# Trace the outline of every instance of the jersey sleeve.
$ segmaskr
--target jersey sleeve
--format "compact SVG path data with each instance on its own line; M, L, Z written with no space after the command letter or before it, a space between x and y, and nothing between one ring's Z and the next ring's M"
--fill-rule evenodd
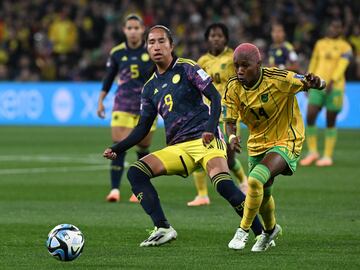
M106 74L103 80L102 86L102 90L108 93L112 85L114 78L115 78L118 71L118 64L113 54L110 54L107 60L106 65Z
M212 84L212 80L209 74L208 74L197 64L193 65L187 64L184 67L188 79L191 83L193 85L202 92L211 82Z
M345 44L343 48L343 51L338 62L334 71L331 77L331 80L336 81L338 81L344 74L350 62L350 60L352 56L352 50L350 45L349 44Z
M286 71L288 72L285 78L279 77L277 77L277 81L278 89L282 92L286 92L291 94L295 94L303 90L304 90L304 85L301 80L305 78L304 75L295 73L290 71Z
M240 103L237 95L235 94L236 86L234 83L228 82L225 88L225 93L224 97L222 101L222 112L223 120L225 121L232 122L236 122L239 118L240 117L239 110Z
M141 96L140 115L147 118L151 118L155 119L157 115L157 109L152 99L151 100L151 95L152 95L155 89L153 89L151 88L151 84L146 84L143 88Z

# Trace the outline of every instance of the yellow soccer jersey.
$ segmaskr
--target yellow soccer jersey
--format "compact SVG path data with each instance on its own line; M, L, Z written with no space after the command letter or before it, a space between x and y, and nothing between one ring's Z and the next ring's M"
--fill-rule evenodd
M263 153L273 146L283 146L296 155L299 155L301 150L304 139L304 125L295 94L303 89L303 84L300 80L303 76L290 71L282 70L275 68L262 68L260 77L257 83L250 89L240 83L236 76L230 78L225 89L225 94L223 102L225 106L223 113L224 120L234 122L240 117L242 122L248 127L250 132L247 145L250 156L255 156Z
M220 55L216 56L209 53L207 53L199 58L198 63L199 66L206 71L206 73L210 75L213 81L214 85L221 95L223 97L225 87L228 80L231 76L235 74L233 62L233 50L227 46Z
M352 54L352 50L350 45L344 40L340 38L335 39L331 38L324 38L317 41L313 51L309 66L309 71L321 77L327 82L333 80L334 82L333 89L344 90L345 84L345 72Z

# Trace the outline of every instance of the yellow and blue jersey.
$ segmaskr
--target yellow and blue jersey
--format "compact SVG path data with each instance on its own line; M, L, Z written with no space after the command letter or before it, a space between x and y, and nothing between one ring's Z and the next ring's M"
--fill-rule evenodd
M240 117L242 122L248 127L250 132L247 145L250 156L255 156L263 153L272 147L277 146L283 146L296 155L299 155L301 150L304 139L304 125L295 94L303 89L303 84L301 80L303 76L290 71L282 70L275 68L262 68L260 77L256 84L251 88L242 85L236 76L230 78L226 87L225 94L223 102L225 106L223 113L224 120L234 122Z
M111 82L116 75L118 76L118 86L113 107L113 111L122 111L138 115L140 112L140 104L141 90L153 71L153 64L146 50L145 44L142 44L139 48L133 49L129 48L125 41L112 49L106 65L109 73L113 74Z
M212 83L211 77L192 60L175 57L173 61L165 73L160 74L156 71L145 85L142 93L141 102L142 106L141 111L141 116L148 118L155 118L158 113L164 121L167 145L171 145L200 138L205 129L210 116L209 111L209 107L203 102L203 91L208 85ZM215 135L219 136L218 129Z
M275 46L273 43L270 47L268 53L268 62L269 66L273 66L277 67L281 69L285 69L289 62L294 62L298 60L298 57L293 47L289 42L286 41L281 44L281 46Z

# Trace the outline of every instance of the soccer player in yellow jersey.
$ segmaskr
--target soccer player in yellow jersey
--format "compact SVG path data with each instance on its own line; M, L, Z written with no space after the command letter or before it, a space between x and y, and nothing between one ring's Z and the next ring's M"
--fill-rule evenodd
M300 91L305 91L310 88L323 89L326 83L314 74L300 75L293 72L274 68L262 68L260 53L255 45L248 43L238 45L234 53L234 61L236 76L230 78L225 89L224 100L225 108L223 112L230 141L230 147L240 151L240 140L236 133L236 121L240 117L242 122L249 128L249 138L247 144L249 159L248 189L245 200L243 217L239 228L236 232L234 237L229 243L229 248L236 249L244 249L248 236L248 232L255 216L259 211L264 223L264 230L262 234L256 237L256 242L252 248L254 252L265 251L269 246L271 241L281 234L281 227L276 223L275 214L275 205L272 193L272 185L276 176L280 174L291 175L295 172L297 163L304 139L304 125L295 94Z
M303 166L307 166L316 161L316 166L329 166L333 165L333 153L336 141L337 134L336 125L336 117L342 108L345 84L345 72L352 54L351 46L341 37L343 30L342 22L338 19L331 21L328 30L328 36L318 41L315 46L311 59L309 67L309 71L318 74L327 81L327 86L326 91L321 92L310 89L308 97L307 122L307 139L308 153L306 157L299 162ZM316 119L323 106L326 108L326 117L325 144L323 158L320 157L317 147L317 138Z
M213 23L206 28L205 35L205 39L208 43L209 47L209 51L204 55L199 58L198 62L199 66L207 72L211 76L214 85L221 95L222 97L228 79L235 74L232 60L233 54L233 50L227 46L229 35L227 27L222 23ZM193 201L188 202L187 206L198 206L211 204L208 195L208 191L207 187L206 174L203 170L199 169L193 173L194 179L198 194ZM227 153L228 165L229 167L234 174L239 184L240 189L244 192L246 192L247 186L247 178L241 165L240 161L235 158L235 152L228 149ZM220 126L224 132L222 119L220 117Z

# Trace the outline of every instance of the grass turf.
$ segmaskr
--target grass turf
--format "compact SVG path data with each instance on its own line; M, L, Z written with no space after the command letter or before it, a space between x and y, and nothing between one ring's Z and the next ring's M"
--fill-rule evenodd
M239 219L226 202L209 187L212 203L209 207L189 208L185 204L195 196L195 190L191 178L185 179L176 176L159 178L154 181L160 195L166 215L178 233L178 240L158 248L138 248L139 243L147 237L146 228L151 228L152 224L139 205L126 202L131 194L128 182L124 177L122 184L122 203L109 204L104 200L109 188L108 171L108 162L101 157L101 153L108 144L110 133L108 128L71 127L0 127L0 269L240 269L360 269L360 235L357 230L360 226L358 149L360 149L359 130L340 130L335 159L335 166L330 168L299 168L293 177L277 177L274 190L278 223L282 225L284 234L277 242L277 246L264 253L258 254L251 253L252 236L245 250L238 252L227 249L227 245L239 223ZM61 223L71 223L79 227L85 235L85 247L82 256L73 262L63 263L50 257L45 247L46 234L56 225ZM163 130L159 129L151 150L162 148L164 144ZM127 157L128 162L135 161L135 152L130 150ZM246 153L239 157L246 165Z

